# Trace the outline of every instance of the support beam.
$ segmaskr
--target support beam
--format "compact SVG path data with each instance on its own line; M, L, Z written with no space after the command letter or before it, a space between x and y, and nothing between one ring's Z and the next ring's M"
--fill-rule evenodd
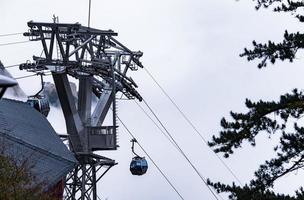
M58 95L65 118L67 128L67 132L69 135L69 140L72 147L75 152L83 152L83 145L80 138L80 133L84 131L84 128L82 124L81 120L77 111L74 99L67 76L67 74L63 73L62 74L56 73L53 72L52 74Z
M89 125L90 125L91 111L92 92L92 82L93 77L90 75L81 75L79 78L79 83L78 102L78 112L81 119L84 124Z
M78 102L78 112L83 125L84 125L84 129L83 134L79 135L82 141L84 152L88 152L89 150L89 138L88 134L87 127L91 125L91 111L92 91L92 82L93 76L89 75L80 75L79 80Z
M92 122L92 126L94 126L101 125L103 122L109 109L114 97L114 93L112 89L108 90L104 90L99 99L96 106L91 118Z
M82 48L88 43L96 37L97 36L91 36L89 39L84 42L73 51L69 54L69 58L70 57L75 53L77 52Z

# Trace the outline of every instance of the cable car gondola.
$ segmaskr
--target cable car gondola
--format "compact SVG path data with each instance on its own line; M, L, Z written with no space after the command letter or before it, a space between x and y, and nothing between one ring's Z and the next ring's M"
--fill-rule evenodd
M32 96L28 97L27 103L32 107L35 108L38 112L42 113L45 117L47 117L50 110L49 102L48 99L44 97L39 95L40 96Z
M137 142L136 139L133 139L131 140L132 144L132 151L136 156L132 158L132 160L130 164L130 170L132 174L132 175L136 175L140 176L146 173L148 168L148 164L145 158L140 156L134 152L134 143Z
M43 76L43 74L40 74L41 78L41 80L42 88L34 95L33 96L29 96L27 102L28 104L39 112L43 114L46 118L47 117L50 110L49 102L47 98L44 96L39 94L43 91L44 87Z

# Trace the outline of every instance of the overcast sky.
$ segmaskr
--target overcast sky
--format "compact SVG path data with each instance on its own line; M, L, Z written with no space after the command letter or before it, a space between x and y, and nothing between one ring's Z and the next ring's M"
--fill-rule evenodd
M258 71L256 62L247 63L246 59L238 56L245 47L250 47L253 39L264 42L270 39L280 42L285 29L292 31L301 31L300 24L289 14L276 14L268 10L255 11L253 1L215 0L155 0L151 1L141 0L122 0L102 1L92 0L91 26L100 29L112 29L119 33L117 39L133 50L140 50L144 52L142 62L155 76L160 83L188 116L208 140L220 130L219 121L224 116L229 117L229 111L246 111L244 104L245 98L254 99L277 100L280 95L290 91L294 88L303 88L303 69L300 65L304 58L300 56L292 64L279 62L274 66ZM209 191L185 161L133 102L121 101L119 105L119 116L169 177L185 199L213 199ZM98 193L101 199L118 200L133 199L131 200L179 199L150 161L147 174L140 177L132 176L129 171L129 164L132 157L130 139L124 128L119 127L119 149L114 152L99 152L116 160L119 164L111 169L100 182ZM139 86L139 91L159 115L162 120L204 177L208 177L215 181L230 183L235 180L221 164L210 150L183 119L142 69L132 76ZM51 22L53 13L59 17L60 22L87 24L88 1L82 0L29 0L25 1L9 0L0 0L0 34L23 32L27 30L27 24L29 20ZM232 168L243 183L248 182L253 176L254 171L264 160L273 157L272 149L277 137L269 142L266 135L260 134L256 148L251 148L246 144L225 162ZM41 43L26 43L0 47L0 60L6 65L18 64L39 55L41 51ZM303 179L302 170L279 180L274 189L278 192L291 193L300 186ZM35 93L39 88L39 78L20 79L20 85L29 95ZM58 132L65 132L64 120L58 109L52 109L49 119ZM23 41L28 39L20 36L0 38L0 43ZM26 72L15 69L8 70L16 77L26 75ZM144 154L138 149L139 154Z

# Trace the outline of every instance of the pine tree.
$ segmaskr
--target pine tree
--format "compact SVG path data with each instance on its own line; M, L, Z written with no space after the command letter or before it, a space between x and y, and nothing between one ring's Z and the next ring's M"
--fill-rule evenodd
M218 136L214 136L209 143L216 153L222 153L227 158L246 141L255 147L256 141L256 136L262 132L266 132L270 135L275 134L280 134L280 141L274 149L276 152L276 157L263 163L255 173L255 178L244 186L240 186L233 183L229 185L221 183L215 183L208 179L208 184L215 188L219 192L228 192L230 200L304 200L304 190L300 187L293 196L275 193L272 189L276 180L294 171L304 168L304 127L300 126L297 122L304 114L304 92L295 89L290 93L281 96L279 101L263 101L253 102L247 98L245 104L248 109L248 113L241 113L231 112L232 121L227 121L224 117L221 121L222 130ZM304 49L304 33L291 33L285 31L282 42L278 43L270 41L264 44L253 41L253 48L249 51L246 47L240 56L245 57L250 61L259 59L258 69L264 68L270 63L274 64L278 60L293 62L299 49ZM273 9L274 12L289 12L300 22L304 22L304 13L302 14L304 6L304 1L284 0L252 0L256 2L256 9L267 8ZM291 121L295 121L292 131L286 129L286 125Z

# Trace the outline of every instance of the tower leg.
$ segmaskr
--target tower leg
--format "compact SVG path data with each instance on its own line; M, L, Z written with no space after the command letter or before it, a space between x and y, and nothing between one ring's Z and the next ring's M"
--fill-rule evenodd
M103 157L94 154L90 156L90 159L86 159L89 155L81 155L79 160L86 161L86 162L81 163L77 166L75 168L72 172L67 175L65 183L65 189L64 200L98 200L97 191L97 183L109 170L112 167L117 164L113 160ZM86 158L85 160L82 160L81 157Z

